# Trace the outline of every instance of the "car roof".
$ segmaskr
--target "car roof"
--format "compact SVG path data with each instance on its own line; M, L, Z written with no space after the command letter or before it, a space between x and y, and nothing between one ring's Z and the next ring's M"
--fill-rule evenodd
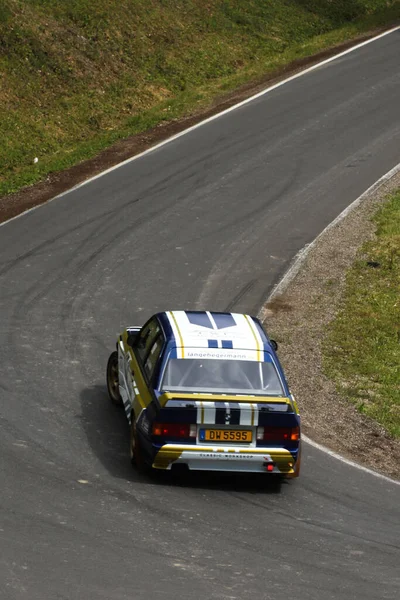
M236 349L271 352L271 346L268 338L257 319L249 315L237 313L202 311L184 311L168 311L157 314L169 342L176 347L185 348L193 348L235 350ZM260 356L259 360L263 360Z

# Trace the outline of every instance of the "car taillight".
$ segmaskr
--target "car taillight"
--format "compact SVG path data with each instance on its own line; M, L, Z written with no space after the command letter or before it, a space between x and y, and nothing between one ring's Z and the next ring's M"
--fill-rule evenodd
M153 423L152 430L153 435L158 436L164 437L179 438L185 438L196 437L197 433L197 426L192 424L168 423Z
M270 426L266 427L257 427L257 440L260 441L277 442L281 442L298 441L300 437L300 432L299 427L291 428L277 427Z

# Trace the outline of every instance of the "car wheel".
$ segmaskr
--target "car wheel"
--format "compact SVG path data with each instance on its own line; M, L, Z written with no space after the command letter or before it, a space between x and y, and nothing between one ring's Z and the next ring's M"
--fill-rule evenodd
M118 352L114 350L111 354L108 360L107 367L107 387L110 399L116 405L122 405L122 399L120 395L119 389L118 368Z

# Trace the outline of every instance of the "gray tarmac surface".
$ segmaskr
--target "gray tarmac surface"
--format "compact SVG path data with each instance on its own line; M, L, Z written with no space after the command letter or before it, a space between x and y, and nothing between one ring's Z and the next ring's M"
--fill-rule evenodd
M142 324L151 313L171 307L256 312L295 254L370 185L400 161L400 30L278 88L278 89L0 228L0 598L15 599L217 599L394 599L400 596L400 486L350 467L305 444L302 477L276 489L257 478L196 474L178 481L166 476L151 479L138 476L128 461L128 429L123 414L108 402L105 387L105 364L118 332L126 325Z

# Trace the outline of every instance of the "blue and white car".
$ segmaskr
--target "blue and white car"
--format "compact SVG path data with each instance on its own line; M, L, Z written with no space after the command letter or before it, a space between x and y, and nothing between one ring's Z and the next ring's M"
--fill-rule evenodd
M199 311L168 311L154 315L141 327L129 327L122 332L108 361L107 370L107 386L112 402L123 405L130 427L130 448L131 460L138 468L148 467L167 470L183 465L192 470L251 472L297 477L300 469L300 418L296 403L290 392L276 352L276 343L270 340L257 319L246 314Z

